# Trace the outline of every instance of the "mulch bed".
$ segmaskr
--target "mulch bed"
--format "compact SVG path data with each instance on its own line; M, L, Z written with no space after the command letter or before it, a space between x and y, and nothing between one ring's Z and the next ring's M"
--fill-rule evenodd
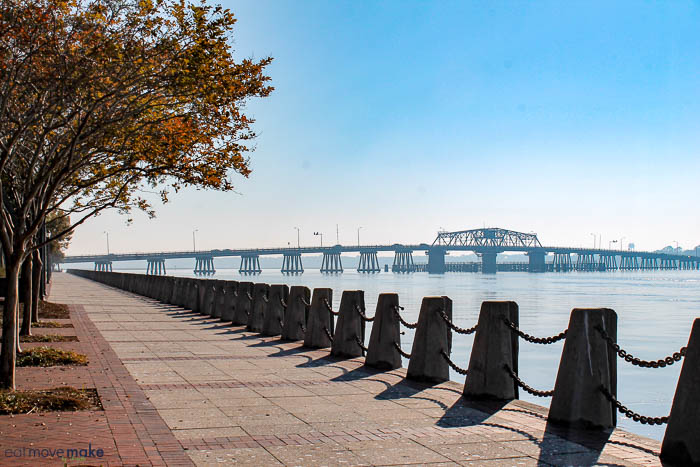
M46 334L39 334L35 335L25 336L20 336L20 342L30 343L31 342L78 342L77 336L68 335Z
M48 367L62 365L67 365L86 366L88 361L86 356L72 351L68 351L47 347L35 347L21 352L17 354L17 367L37 366L44 367Z
M39 303L39 307L38 312L40 318L66 319L70 317L68 306L64 304L58 304L41 300Z
M102 410L102 405L95 389L78 389L71 387L60 387L44 390L0 391L0 415L37 413L55 411L74 411L92 409Z
M60 323L52 321L40 321L32 324L32 327L43 328L72 328L74 327L72 323Z

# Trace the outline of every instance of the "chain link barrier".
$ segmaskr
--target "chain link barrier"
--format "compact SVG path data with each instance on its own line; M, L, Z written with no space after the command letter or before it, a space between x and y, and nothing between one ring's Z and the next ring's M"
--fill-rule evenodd
M359 315L364 321L371 322L375 320L375 317L367 317L365 313L362 310L359 305L355 304L355 309Z
M411 354L404 352L401 348L400 344L396 342L394 342L394 346L399 353L405 358L409 359L411 358Z
M522 381L516 373L506 364L504 368L514 380L520 388L533 395L539 397L550 397L554 394L554 390L547 391L543 391L537 390L528 385Z
M461 328L455 325L449 318L446 313L443 309L439 309L438 311L440 315L447 325L454 331L460 334L464 334L468 335L474 333L477 328L477 324L471 328Z
M662 359L649 361L640 359L622 349L607 333L602 327L598 326L595 328L612 349L617 353L620 358L633 365L645 368L663 368L672 365L676 362L678 362L686 355L687 347L682 347L678 352L674 352L673 354Z
M366 353L368 350L369 349L365 346L364 346L363 342L360 338L359 336L355 335L355 340L362 350L362 351Z
M323 329L325 333L331 342L333 342L333 337L330 332L326 326L324 326Z
M441 349L440 353L447 362L448 364L453 370L462 375L467 375L468 371L465 369L461 368L454 363L450 358L448 354L443 350L445 349Z
M324 298L323 301L324 304L328 310L332 315L336 316L340 315L338 314L340 313L333 310L331 305L328 300Z
M668 423L668 416L662 417L650 417L644 416L632 411L617 400L604 386L600 386L600 390L610 402L614 404L618 411L622 414L636 422L644 424L655 425L660 425Z
M401 324L410 329L414 329L416 328L418 323L410 323L405 321L401 316L399 310L403 310L405 308L398 305L397 305L393 307L394 312L399 320Z
M567 332L569 330L565 330L558 334L554 336L542 338L532 336L520 330L516 325L506 318L503 318L504 323L514 332L519 336L525 340L532 343L539 344L552 344L566 338Z

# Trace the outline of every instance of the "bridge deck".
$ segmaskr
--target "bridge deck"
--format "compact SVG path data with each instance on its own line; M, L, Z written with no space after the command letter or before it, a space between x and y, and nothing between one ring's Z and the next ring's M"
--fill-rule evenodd
M460 398L461 386L451 382L432 387L406 382L404 370L381 373L363 367L363 359L339 360L330 358L327 350L307 350L298 343L284 343L275 338L266 338L178 308L164 305L78 277L55 273L51 300L84 305L85 312L156 409L152 416L163 420L197 465L212 465L222 462L261 465L347 464L352 465L434 464L453 465L583 465L597 463L613 465L658 464L659 443L617 430L609 435L562 431L545 423L546 409L517 400L504 406L469 404Z

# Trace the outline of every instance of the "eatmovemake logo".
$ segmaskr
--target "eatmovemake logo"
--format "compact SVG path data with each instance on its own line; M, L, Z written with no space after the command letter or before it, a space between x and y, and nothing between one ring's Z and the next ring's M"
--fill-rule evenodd
M15 458L44 459L55 458L60 459L65 462L70 461L85 461L91 459L101 459L104 455L104 450L101 448L94 449L89 442L87 447L79 448L70 448L26 447L10 449L5 449L4 454L6 458Z

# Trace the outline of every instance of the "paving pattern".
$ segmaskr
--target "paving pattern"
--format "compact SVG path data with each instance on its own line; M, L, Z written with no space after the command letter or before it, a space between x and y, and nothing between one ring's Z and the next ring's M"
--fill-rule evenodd
M661 465L657 457L660 443L618 430L611 433L568 432L546 423L546 409L518 400L505 405L470 402L461 399L461 386L453 382L429 386L406 381L404 369L379 373L363 366L363 359L338 360L330 357L327 350L309 350L296 343L282 342L276 337L263 337L223 322L67 274L54 274L51 301L80 305L80 314L97 345L105 344L102 354L115 356L124 371L119 375L134 402L140 428L139 440L155 434L159 440L152 447L164 446L168 465L193 463L204 466L232 463L247 465L396 465L417 464L440 465Z

